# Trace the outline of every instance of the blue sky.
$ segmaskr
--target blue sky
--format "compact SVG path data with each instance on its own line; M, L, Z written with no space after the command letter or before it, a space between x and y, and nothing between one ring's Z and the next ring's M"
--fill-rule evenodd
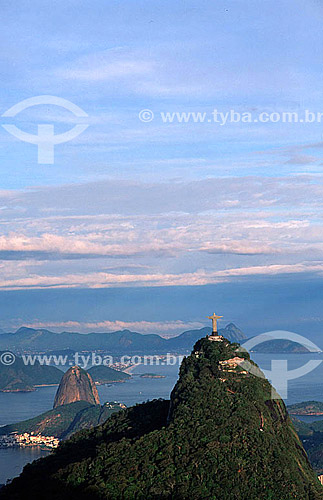
M54 105L32 106L11 119L0 115L0 124L10 124L35 135L39 124L52 124L57 135L82 122L90 126L74 140L55 146L54 164L37 164L37 146L17 139L0 126L0 308L3 300L2 328L13 328L23 323L54 328L104 331L121 327L166 333L206 324L203 303L208 285L218 290L213 309L225 308L227 320L237 318L247 329L261 329L262 310L272 292L286 290L284 327L297 326L297 317L318 333L322 321L317 312L317 285L322 278L322 123L212 123L163 123L160 112L201 112L210 117L213 110L253 114L293 112L323 112L321 92L322 70L322 29L323 5L321 1L220 0L216 2L120 1L19 2L19 9L9 2L2 6L1 53L1 115L22 100L42 95L62 97L81 107L89 116L81 119ZM83 296L118 296L117 315L107 306L98 312L91 298L86 315L83 307L68 309L76 291L81 289ZM176 290L187 306L174 316L171 299L160 301L156 290ZM235 293L244 282L251 296L257 297L258 309L244 303L246 319L240 314L242 302ZM220 294L227 286L235 298L231 314ZM137 117L142 109L152 109L155 119L145 124ZM154 297L161 311L154 316L145 295ZM138 310L137 300L128 300L129 286L144 302ZM55 311L45 306L55 288ZM259 280L271 282L271 292L259 287ZM197 291L189 300L184 290L188 287ZM127 315L122 314L122 304L127 302ZM311 282L304 299L302 288ZM29 311L19 303L22 295ZM306 303L306 315L298 309Z

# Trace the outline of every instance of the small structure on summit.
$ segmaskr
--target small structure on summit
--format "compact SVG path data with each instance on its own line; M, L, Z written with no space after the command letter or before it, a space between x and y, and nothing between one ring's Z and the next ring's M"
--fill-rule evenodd
M212 316L207 316L209 317L207 318L212 320L212 334L207 338L211 341L222 341L223 339L223 337L218 334L217 321L224 316L219 316L214 313L213 314Z

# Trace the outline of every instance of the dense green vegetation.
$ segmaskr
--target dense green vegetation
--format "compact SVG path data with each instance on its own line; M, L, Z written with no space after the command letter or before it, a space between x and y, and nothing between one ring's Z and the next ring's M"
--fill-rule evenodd
M198 500L202 499L241 500L306 500L323 498L323 489L317 479L282 401L271 399L271 386L265 379L244 373L239 366L231 372L222 369L219 362L235 357L237 345L226 342L212 342L204 338L195 345L192 355L184 359L180 371L180 377L172 392L171 401L153 401L124 410L112 416L101 426L75 434L49 456L25 467L23 474L3 490L2 498L12 500L26 498L55 500L92 499L143 499ZM248 353L238 354L248 359Z
M301 438L307 437L313 435L313 430L310 426L310 425L302 421L294 416L291 416L291 420L293 424L296 431Z
M323 420L320 420L308 423L302 421L293 416L292 415L292 420L296 430L299 436L303 443L305 449L309 457L312 466L318 474L323 474ZM317 403L316 401L311 403Z
M94 366L87 370L91 376L94 382L101 384L112 382L124 381L132 377L129 374L116 370L104 365L97 365L99 366Z
M79 401L61 406L46 412L36 417L17 423L4 426L0 428L0 436L14 432L21 434L25 432L45 435L46 436L53 436L64 439L70 436L75 432L79 430L86 429L96 426L104 422L114 413L120 410L120 405L116 403L107 403L103 406L99 405L92 405L85 401Z
M34 390L34 385L42 385L59 384L60 381L63 375L62 371L55 367L44 365L40 365L37 360L33 365L25 365L21 357L16 356L15 362L11 365L7 366L0 362L0 391L29 391Z

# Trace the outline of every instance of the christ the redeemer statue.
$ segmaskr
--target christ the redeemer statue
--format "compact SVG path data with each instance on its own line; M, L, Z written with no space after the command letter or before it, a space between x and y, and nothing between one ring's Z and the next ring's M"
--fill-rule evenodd
M214 312L213 315L207 318L212 320L212 335L218 335L217 324L217 320L223 317L224 316L217 316Z

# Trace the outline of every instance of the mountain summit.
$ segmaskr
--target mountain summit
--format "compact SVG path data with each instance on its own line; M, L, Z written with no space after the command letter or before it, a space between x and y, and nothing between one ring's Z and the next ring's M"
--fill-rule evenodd
M57 391L54 402L54 408L78 401L86 401L93 405L94 404L100 404L98 392L96 387L89 373L78 366L73 366L63 376Z
M54 500L119 499L199 500L206 499L239 500L314 500L323 498L323 489L310 465L306 454L292 424L282 399L271 400L272 388L268 381L245 370L243 360L251 361L248 354L237 350L238 345L221 338L212 341L207 337L197 341L190 356L183 360L178 381L173 389L170 401L156 400L135 406L113 415L101 426L76 434L70 440L63 442L53 454L26 467L21 475L2 490L3 498L12 500L26 498Z

